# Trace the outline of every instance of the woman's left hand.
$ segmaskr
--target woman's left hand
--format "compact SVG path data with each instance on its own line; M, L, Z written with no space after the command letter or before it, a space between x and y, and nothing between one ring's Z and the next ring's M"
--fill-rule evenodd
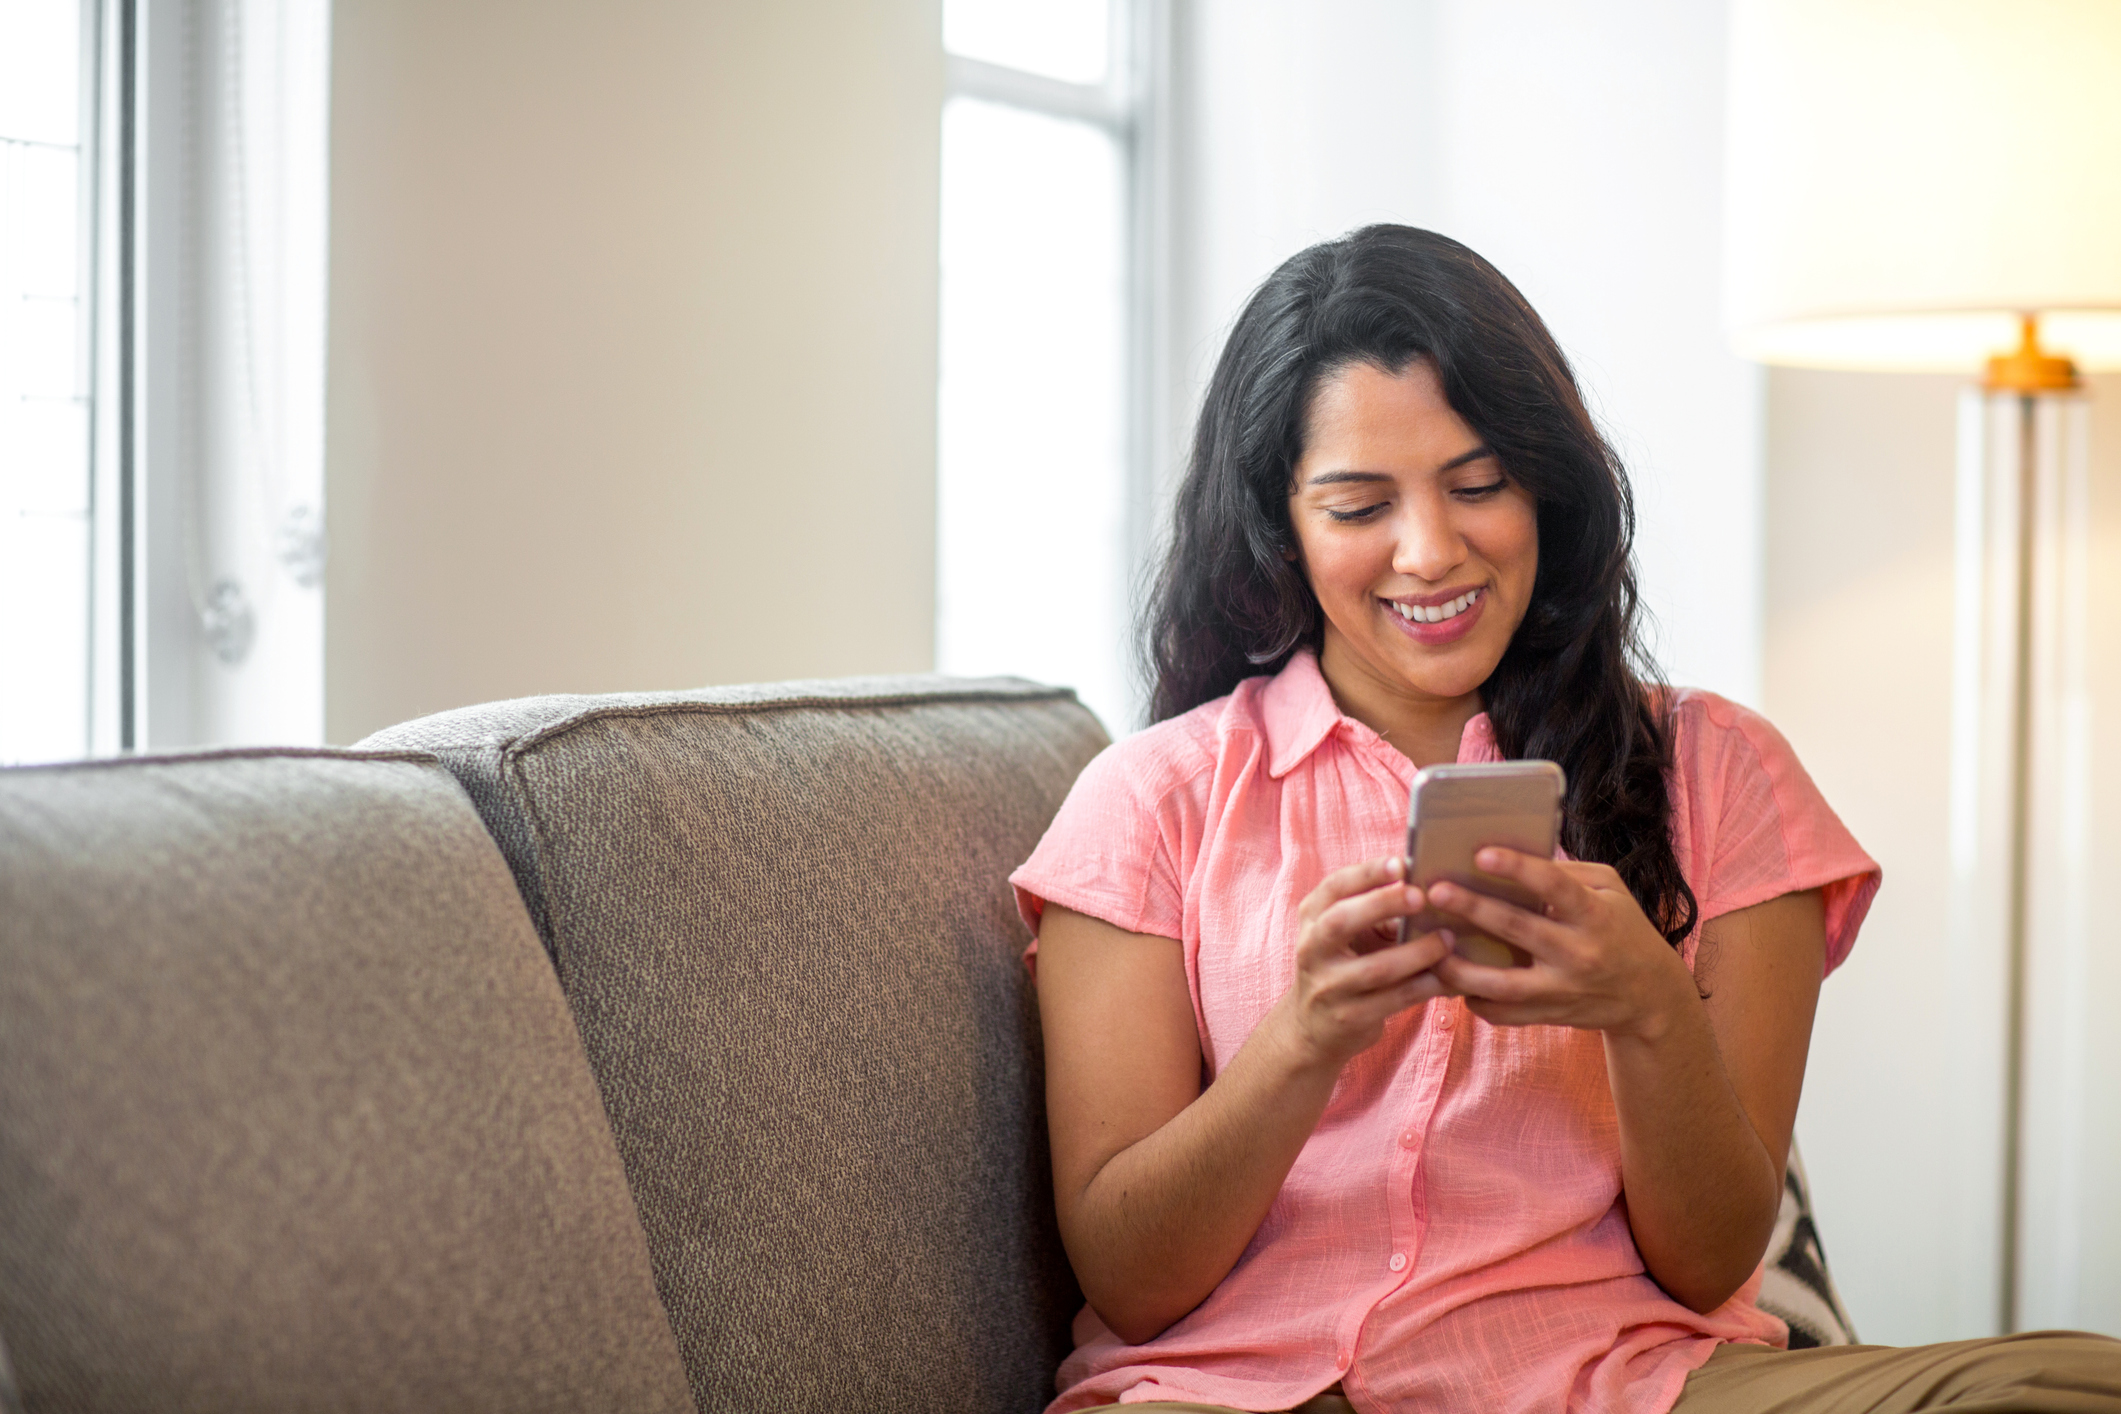
M1428 890L1429 904L1523 950L1534 959L1528 967L1492 967L1449 954L1433 970L1481 1019L1506 1027L1549 1023L1654 1040L1667 1029L1675 1009L1697 1002L1692 977L1678 953L1653 926L1616 871L1607 865L1545 859L1497 846L1479 850L1475 862L1481 871L1515 881L1542 901L1540 914L1446 881Z

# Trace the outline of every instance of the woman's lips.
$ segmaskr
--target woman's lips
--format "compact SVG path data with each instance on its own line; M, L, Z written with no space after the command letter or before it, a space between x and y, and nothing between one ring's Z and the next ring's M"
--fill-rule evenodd
M1469 633L1483 613L1490 591L1484 586L1472 592L1471 602L1460 612L1439 622L1426 622L1405 617L1396 601L1378 600L1389 622L1416 642L1428 646L1437 646L1454 642Z

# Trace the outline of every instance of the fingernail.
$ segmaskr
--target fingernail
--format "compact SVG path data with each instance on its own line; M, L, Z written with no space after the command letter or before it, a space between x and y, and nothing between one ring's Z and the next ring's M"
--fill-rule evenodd
M1454 931L1448 928L1442 928L1437 931L1439 937L1446 947L1454 947L1457 939Z
M1388 871L1393 878L1404 879L1406 875L1406 860L1402 857L1395 856L1387 860Z

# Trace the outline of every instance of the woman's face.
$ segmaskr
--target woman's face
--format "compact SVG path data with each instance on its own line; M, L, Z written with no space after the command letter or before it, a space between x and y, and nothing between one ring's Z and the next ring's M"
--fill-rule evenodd
M1474 694L1495 668L1529 605L1538 559L1535 501L1449 405L1429 361L1416 358L1397 376L1366 362L1349 365L1322 381L1308 411L1305 440L1289 502L1299 561L1324 612L1326 676L1353 671L1400 697L1448 702Z

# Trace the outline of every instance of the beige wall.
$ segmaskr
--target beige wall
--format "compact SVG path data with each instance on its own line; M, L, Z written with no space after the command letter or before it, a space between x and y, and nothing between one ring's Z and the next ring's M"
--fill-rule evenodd
M325 735L340 743L412 715L499 697L928 668L932 662L937 162L941 77L939 1L748 3L346 0L334 8L328 475L330 534Z

